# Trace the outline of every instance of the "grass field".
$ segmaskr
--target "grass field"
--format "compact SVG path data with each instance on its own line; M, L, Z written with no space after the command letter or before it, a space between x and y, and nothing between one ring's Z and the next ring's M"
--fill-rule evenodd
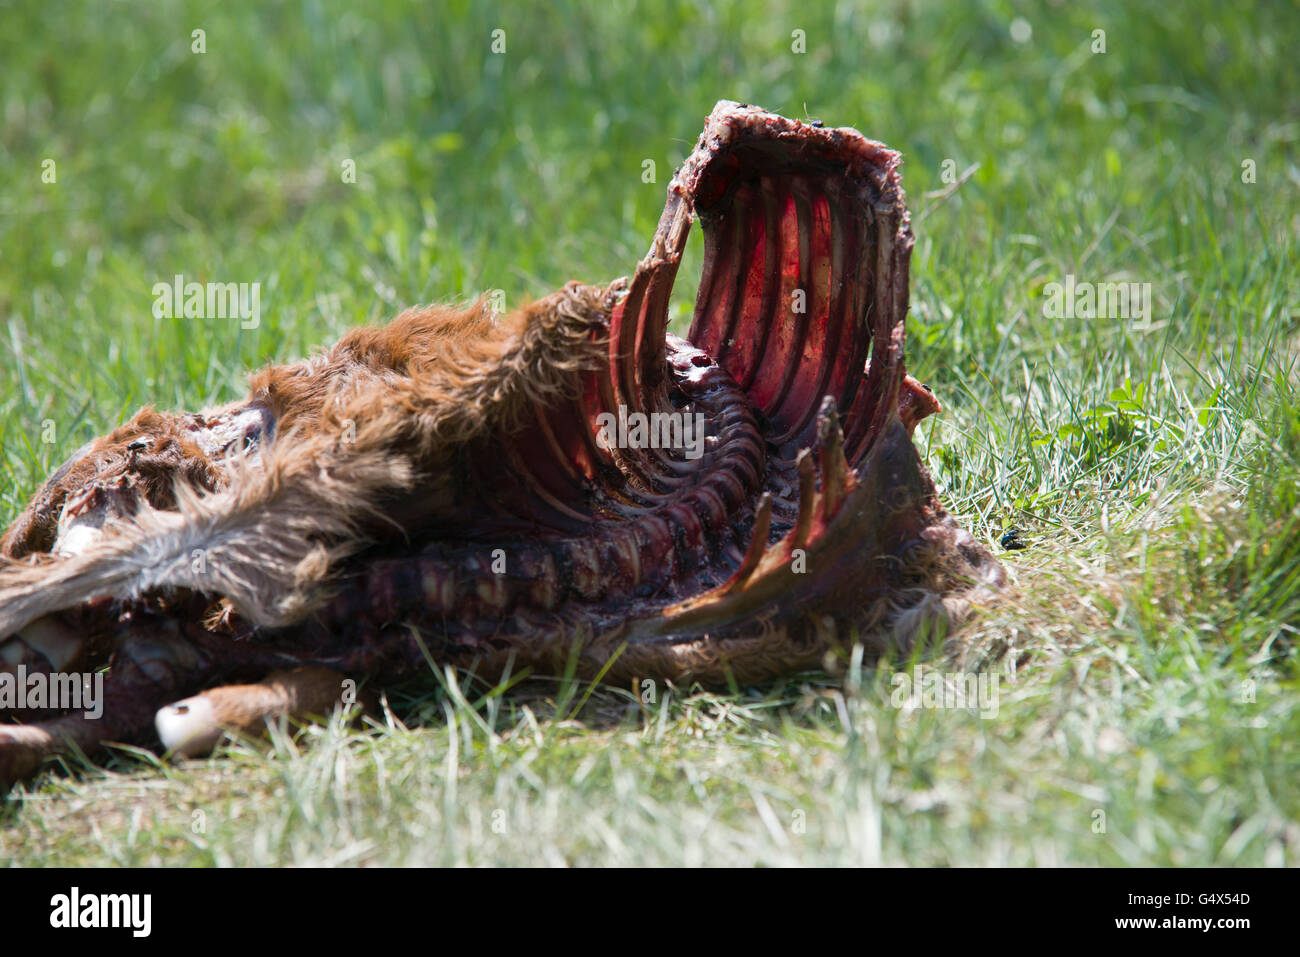
M868 4L743 3L435 4L0 3L0 522L7 522L68 453L146 404L195 408L241 396L245 370L301 356L355 324L387 318L407 305L503 290L510 306L576 278L597 282L630 272L647 246L671 175L719 97L858 129L901 150L916 234L907 365L946 406L916 437L951 509L1005 560L1015 587L939 654L723 694L678 687L648 704L629 691L539 681L503 694L440 675L390 695L387 721L322 727L177 766L124 750L98 767L72 763L13 791L0 809L0 864L870 864L1295 865L1300 863L1300 269L1300 72L1300 15L1292 5L1072 3ZM151 286L173 278L262 283L262 323L153 318ZM997 674L998 712L894 705L896 668ZM1150 283L1147 315L1051 318L1044 293L1065 280ZM690 314L698 244L677 288L676 315ZM1014 525L1030 547L1004 553L996 543Z

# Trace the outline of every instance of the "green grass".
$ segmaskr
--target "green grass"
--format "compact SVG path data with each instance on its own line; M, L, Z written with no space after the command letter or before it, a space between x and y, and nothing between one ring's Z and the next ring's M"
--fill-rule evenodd
M895 661L723 695L679 687L647 703L628 691L539 682L504 693L438 676L390 695L391 711L368 723L322 727L177 766L125 751L101 766L55 770L12 793L0 813L0 860L24 864L535 863L776 864L1300 864L1300 702L1296 642L1300 619L1300 73L1300 17L1285 3L1242 9L1196 0L1185 4L923 3L768 5L595 3L558 10L521 4L280 4L0 3L0 521L8 521L68 453L147 403L194 408L240 396L246 369L298 357L357 323L390 317L403 306L503 289L511 306L577 277L597 283L630 272L648 244L671 175L718 97L856 128L901 150L916 231L908 364L946 406L916 437L950 507L990 546L1014 524L1032 546L1003 555L1016 586L923 666L1001 675L999 713L891 706ZM263 283L261 326L153 318L151 285L174 276ZM1150 319L1047 319L1043 287L1065 278L1152 283ZM673 308L687 316L699 259L696 243ZM946 196L945 165L974 175ZM1027 43L1011 39L1016 16L1033 26ZM506 53L490 52L493 29L505 29ZM196 28L206 30L206 53L190 52ZM806 53L791 52L793 30L806 31ZM57 182L41 182L45 158L56 161Z

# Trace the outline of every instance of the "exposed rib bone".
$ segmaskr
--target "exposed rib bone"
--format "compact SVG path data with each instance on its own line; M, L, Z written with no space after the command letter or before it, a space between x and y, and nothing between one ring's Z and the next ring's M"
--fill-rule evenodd
M850 478L843 451L843 437L831 398L827 397L822 404L818 422L818 459L822 478L821 509L822 522L829 522L840 507Z
M767 540L770 528L772 505L771 494L764 492L759 502L755 517L751 539L740 566L729 580L723 586L724 593L730 593L741 589L750 578L767 548Z

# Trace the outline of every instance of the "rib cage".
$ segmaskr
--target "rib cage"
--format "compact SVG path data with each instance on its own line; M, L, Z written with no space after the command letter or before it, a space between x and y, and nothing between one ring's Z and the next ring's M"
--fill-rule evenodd
M922 626L962 615L967 585L1001 583L999 566L945 515L907 437L917 421L939 407L928 391L904 375L902 352L911 233L897 171L899 155L850 131L814 127L725 101L714 109L696 148L675 177L652 245L597 337L608 344L608 370L585 375L572 404L538 407L528 428L496 438L468 483L500 488L494 508L466 523L478 533L454 544L442 538L418 557L371 562L316 626L325 631L416 627L443 658L495 673L511 662L554 670L577 642L583 672L720 681L728 674L751 680L818 665L831 647L853 636L877 647L908 642ZM591 422L622 407L631 413L704 410L715 446L695 465L660 449L632 448L611 454L595 446ZM666 334L669 298L691 224L698 217L705 233L705 264L693 321L685 342ZM531 537L525 547L502 536L501 512L512 513ZM500 548L510 572L492 575L488 556ZM806 552L802 578L790 570L794 549Z

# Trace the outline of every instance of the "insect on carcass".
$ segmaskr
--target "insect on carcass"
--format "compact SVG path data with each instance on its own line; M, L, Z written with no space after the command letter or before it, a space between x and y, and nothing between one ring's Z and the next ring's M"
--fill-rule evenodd
M393 681L448 664L490 677L512 669L557 674L572 660L583 677L751 682L826 665L856 642L878 653L955 623L1004 582L1000 564L946 513L910 439L917 422L940 409L931 391L904 373L903 350L912 236L895 152L851 129L822 128L723 100L673 181L651 248L631 278L596 287L576 282L503 318L487 307L410 309L382 328L358 328L312 359L255 373L247 400L195 414L143 410L125 425L83 447L51 477L0 542L0 676L107 669L101 714L11 707L0 725L0 777L13 781L69 745L90 752L110 741L152 739L185 754L209 748L224 728L251 730L271 715L327 713L345 680ZM669 296L693 221L704 230L704 265L692 324L684 339L667 333Z

